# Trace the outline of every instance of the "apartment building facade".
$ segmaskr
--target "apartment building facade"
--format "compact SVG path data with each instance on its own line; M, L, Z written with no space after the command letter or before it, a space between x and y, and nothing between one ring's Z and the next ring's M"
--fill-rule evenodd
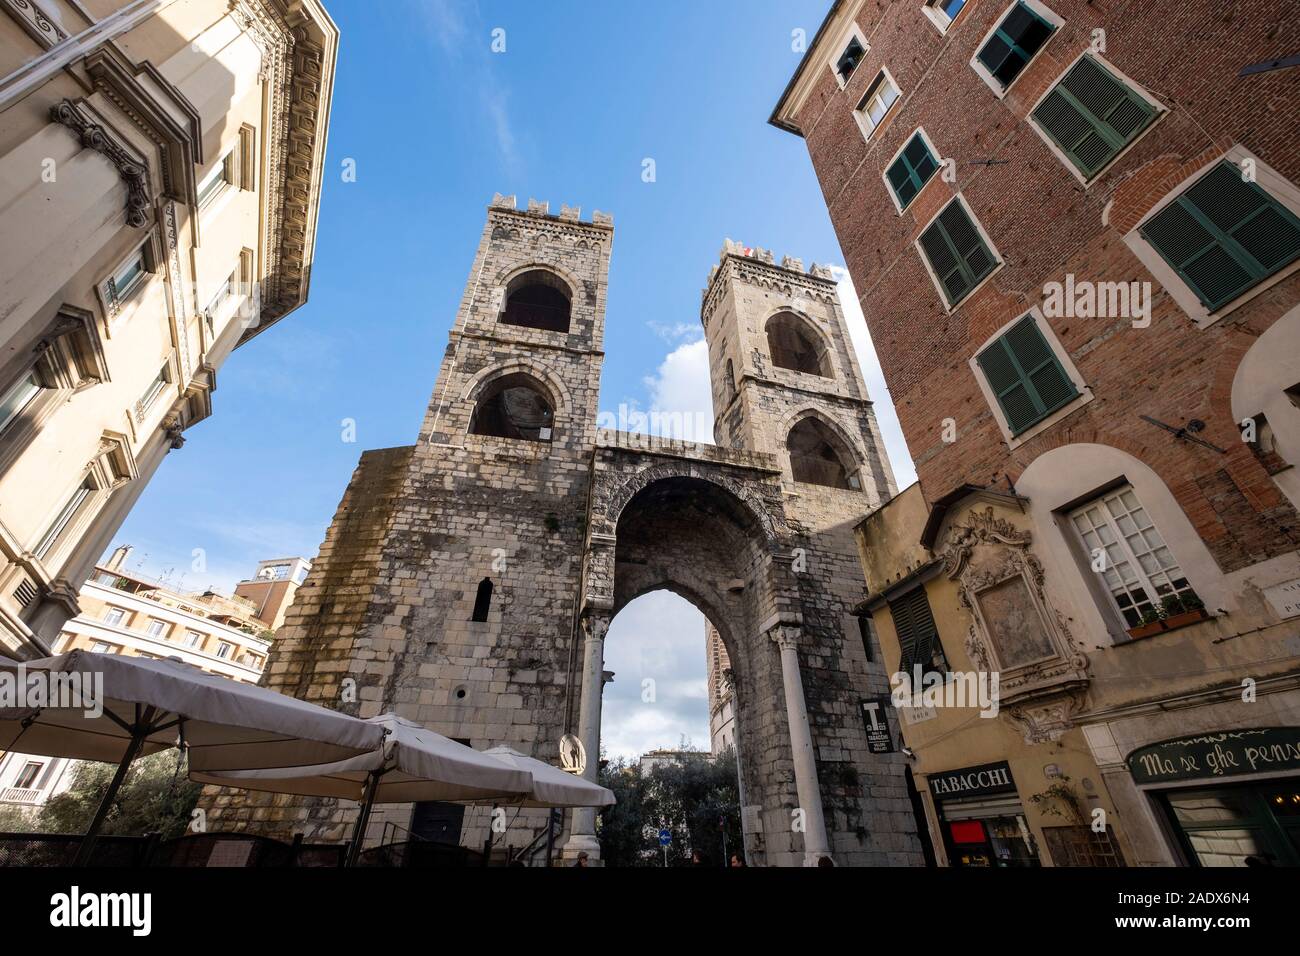
M268 658L272 632L251 602L210 591L188 593L127 568L125 561L131 548L118 548L110 560L96 567L79 592L80 615L64 624L53 648L58 655L75 650L163 659L176 659L232 680L255 683L260 680ZM38 808L72 784L75 760L11 752L0 754L0 805Z
M805 139L917 468L924 508L860 530L860 545L877 550L864 609L899 660L940 645L968 667L1001 675L1001 709L1029 745L1085 740L1099 809L1123 836L1129 864L1294 864L1300 764L1300 483L1300 114L1300 72L1287 59L1300 42L1293 6L1274 2L1125 5L1057 0L945 0L889 4L844 0L833 5L772 115L772 123ZM918 750L918 786L956 768Z
M0 3L0 203L5 227L0 238L0 653L21 658L48 654L66 622L81 612L79 589L165 456L184 443L187 429L212 413L217 372L229 354L305 302L308 293L338 32L318 0L6 0Z

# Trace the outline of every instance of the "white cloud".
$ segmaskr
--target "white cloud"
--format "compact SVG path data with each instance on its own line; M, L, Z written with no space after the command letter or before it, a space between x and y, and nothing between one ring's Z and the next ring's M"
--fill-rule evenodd
M648 376L643 380L649 394L649 410L661 416L661 427L651 427L650 432L670 437L711 444L713 432L713 409L709 375L709 359L706 340L701 339L678 346L667 355L654 375ZM685 422L686 433L676 433L677 422Z
M835 267L834 271L838 282L838 293L844 313L849 335L865 380L868 394L873 401L877 420L898 487L902 490L916 480L915 468L909 453L865 320L852 279L844 268Z
M687 339L692 339L701 335L701 327L698 323L678 322L669 324L650 320L646 325L658 336L668 342L672 343Z
M602 711L602 747L607 757L635 759L651 749L678 747L684 734L694 746L705 749L709 747L705 616L683 598L666 591L654 591L630 603L613 619L605 645L606 668L615 672L615 680L605 688ZM644 701L644 681L653 681L654 700Z

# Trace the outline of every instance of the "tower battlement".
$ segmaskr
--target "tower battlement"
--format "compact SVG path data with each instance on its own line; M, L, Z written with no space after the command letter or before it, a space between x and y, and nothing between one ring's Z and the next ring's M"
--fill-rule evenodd
M539 201L530 197L525 209L519 209L516 195L507 196L496 193L488 208L495 210L514 212L518 214L567 222L584 222L581 217L581 206L571 206L562 203L558 214L551 214L549 201ZM613 227L613 215L597 210L593 210L591 219L584 223L588 225Z
M779 264L771 250L761 247L751 247L727 237L719 253L718 261L710 269L706 285L702 291L702 299L706 299L715 280L729 257L734 257L762 264L771 268L794 274L805 280L819 280L835 285L834 273L831 266L814 263L805 270L802 258L787 255L782 257Z

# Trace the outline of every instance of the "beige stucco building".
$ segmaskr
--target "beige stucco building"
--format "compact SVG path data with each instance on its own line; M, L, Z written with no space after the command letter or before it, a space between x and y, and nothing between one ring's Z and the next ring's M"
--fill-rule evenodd
M307 300L338 32L318 0L0 0L0 408L0 653L26 658L49 653L65 622L80 613L79 588L168 451L181 447L189 427L212 413L217 374L227 355Z
M78 593L79 615L65 623L52 648L58 654L80 649L98 653L176 659L229 679L250 683L258 682L265 668L273 631L258 615L253 602L211 591L190 593L138 573L126 565L131 548L122 546L105 563L97 565ZM72 784L76 760L17 752L0 753L0 806L39 807Z
M1027 687L1014 668L998 674L999 682L982 701L978 691L955 698L956 681L991 672L976 636L978 626L961 577L972 567L987 569L991 558L1033 558L1026 549L1028 521L1012 496L981 492L963 503L970 509L952 516L979 528L956 550L926 548L920 541L927 522L927 505L916 483L860 523L857 530L868 592L863 608L876 634L888 674L938 674L955 696L911 706L881 706L876 719L896 722L889 732L906 746L908 780L918 808L918 827L928 831L936 863L950 866L1121 865L1134 854L1126 849L1125 820L1116 814L1103 779L1079 727L1040 727L1033 712L1042 688Z
M276 630L282 625L299 589L306 580L311 568L311 563L300 557L267 560L260 562L252 578L239 582L235 589L235 596L252 603L257 609L256 616L272 630Z

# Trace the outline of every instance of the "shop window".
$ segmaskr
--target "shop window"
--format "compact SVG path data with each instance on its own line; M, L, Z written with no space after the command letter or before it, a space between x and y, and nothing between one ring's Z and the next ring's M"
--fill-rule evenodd
M1084 55L1030 114L1035 123L1063 152L1086 179L1091 179L1107 165L1152 122L1158 111L1156 106L1120 80L1093 58Z
M504 310L500 320L503 324L546 331L567 333L570 327L571 311L571 294L564 282L552 273L545 270L532 270L515 277L506 288Z
M1246 181L1240 168L1226 161L1219 163L1139 228L1139 234L1176 272L1211 313L1300 258L1300 219L1256 183Z
M792 477L795 482L852 490L860 490L860 482L855 470L846 465L846 454L839 448L841 444L830 428L816 418L809 417L803 419L792 428L787 438L787 448L790 458Z
M1300 787L1293 778L1254 785L1168 792L1163 798L1191 862L1201 866L1300 866Z
M1027 3L1018 1L1010 9L976 54L976 59L1003 91L1009 87L1053 34L1057 27Z
M950 670L932 614L924 587L917 587L902 596L890 601L889 606L901 652L899 671L911 676L915 665L921 665L923 676L932 672L946 676Z
M1108 824L1103 832L1094 831L1090 825L1048 826L1043 828L1044 842L1055 866L1098 867L1125 867L1126 863L1112 828Z
M780 312L767 320L765 329L772 362L777 367L806 374L829 378L832 374L829 359L817 333L810 328L806 319L789 312Z
M1069 375L1040 330L1031 313L1024 317L980 352L976 361L1003 414L1008 429L1014 437L1076 399L1079 393Z
M537 442L549 442L552 438L554 423L554 411L551 403L534 380L520 372L495 379L484 390L479 398L471 420L470 434Z
M911 138L894 161L886 170L886 179L895 197L900 210L905 209L939 168L939 164L922 134L918 131Z
M997 267L998 260L960 199L954 198L922 233L918 243L949 308L954 307Z
M1203 605L1130 485L1123 485L1071 511L1068 516L1086 552L1084 556L1090 567L1098 568L1114 606L1130 629L1155 622L1171 614L1199 608Z

